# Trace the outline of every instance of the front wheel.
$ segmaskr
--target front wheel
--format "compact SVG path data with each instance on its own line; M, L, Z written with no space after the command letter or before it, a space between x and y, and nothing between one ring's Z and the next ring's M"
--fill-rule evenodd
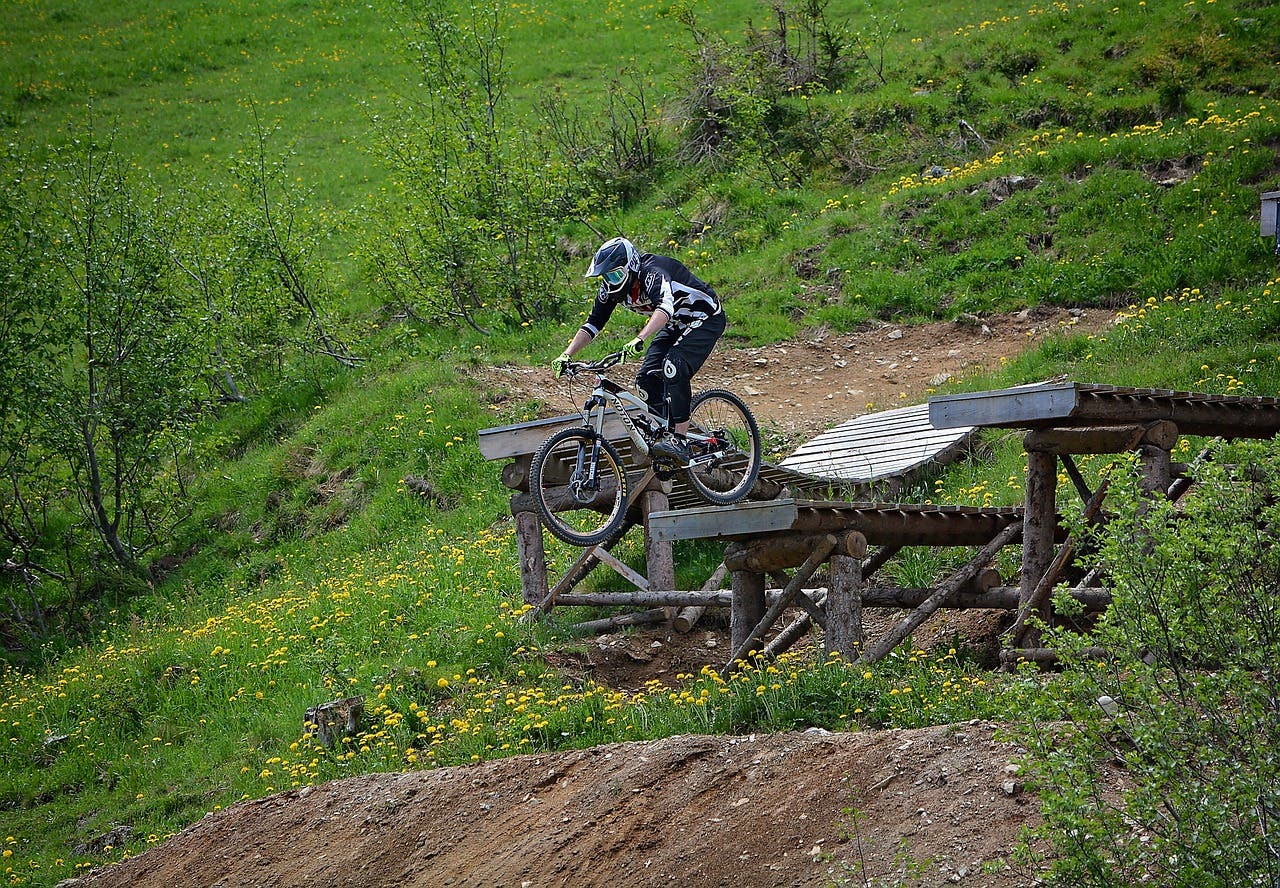
M714 452L720 454L714 461L696 464L686 472L689 482L699 495L710 503L724 505L736 503L747 497L753 488L760 470L762 455L760 436L756 420L743 400L734 393L721 389L710 389L699 394L692 399L689 434L696 463L700 455ZM714 439L706 443L700 442L702 437Z
M530 489L545 525L556 538L576 546L586 547L610 541L621 529L625 520L627 499L627 477L621 458L614 447L591 428L566 428L548 438L539 448L532 460L530 472Z

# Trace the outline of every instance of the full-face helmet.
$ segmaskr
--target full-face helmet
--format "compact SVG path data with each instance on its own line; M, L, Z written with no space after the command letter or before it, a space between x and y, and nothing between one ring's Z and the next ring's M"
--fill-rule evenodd
M640 260L639 250L625 237L616 237L602 244L596 252L585 277L602 277L608 293L615 296L625 290L639 270Z

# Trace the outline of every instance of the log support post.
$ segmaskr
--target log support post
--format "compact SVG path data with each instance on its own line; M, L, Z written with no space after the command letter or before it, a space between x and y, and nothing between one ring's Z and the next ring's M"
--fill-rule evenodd
M548 581L542 523L537 513L532 511L517 511L514 515L515 522L523 603L536 606L548 595Z
M738 663L760 649L764 635L772 624L783 614L801 592L804 584L821 565L826 562L841 541L832 535L825 535L818 541L817 546L796 572L775 602L764 611L758 621L738 640L738 624L735 618L733 625L734 649L721 674L725 677L737 668ZM737 590L735 586L734 605L736 619Z
M1166 420L1148 423L1137 449L1143 473L1142 487L1152 498L1166 498L1173 484L1173 470L1171 453L1177 442L1179 432L1176 423Z
M1028 468L1022 536L1022 557L1020 583L1020 595L1023 606L1028 606L1033 599L1037 588L1054 557L1054 540L1056 525L1057 458L1053 453L1040 450L1030 450L1028 454ZM1026 637L1030 643L1036 641L1028 632ZM1048 617L1043 608L1039 613Z
M671 590L675 588L675 572L672 546L670 542L655 542L649 530L649 517L654 513L667 510L669 506L668 495L660 489L651 488L642 494L640 502L644 523L644 533L647 576L650 591Z
M833 550L830 560L830 584L826 606L825 646L828 654L836 653L851 663L860 653L865 640L862 612L862 592L863 558L866 553L866 540L860 533L851 532L845 535L841 545Z
M733 652L742 649L766 610L765 597L765 578L763 572L741 569L731 571L731 589L732 593L731 616L731 645Z

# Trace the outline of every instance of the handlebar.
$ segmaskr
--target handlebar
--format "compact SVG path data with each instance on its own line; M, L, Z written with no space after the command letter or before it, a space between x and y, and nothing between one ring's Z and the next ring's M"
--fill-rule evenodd
M624 362L625 358L624 352L618 351L604 356L596 361L588 362L581 362L571 361L566 365L565 374L569 376L573 376L581 372L599 373Z

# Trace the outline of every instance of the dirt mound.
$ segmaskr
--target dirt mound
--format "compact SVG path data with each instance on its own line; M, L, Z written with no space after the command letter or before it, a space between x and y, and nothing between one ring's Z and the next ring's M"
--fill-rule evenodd
M1020 750L996 739L993 724L975 722L939 728L842 734L818 731L744 737L684 736L420 772L359 777L246 802L209 816L159 847L102 871L65 884L83 888L198 888L202 886L361 886L808 886L881 884L1017 886L1032 880L1007 859L1022 826L1036 817L1034 799L1023 794L1014 762Z

